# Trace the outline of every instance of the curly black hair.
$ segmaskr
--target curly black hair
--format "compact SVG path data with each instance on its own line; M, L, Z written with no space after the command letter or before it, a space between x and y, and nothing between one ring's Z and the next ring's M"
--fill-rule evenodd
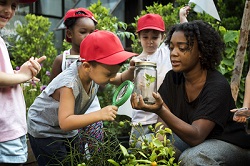
M212 70L219 65L222 59L222 55L225 48L225 44L221 38L220 34L208 23L205 22L201 20L194 20L196 21L187 22L180 24L178 24L174 25L168 33L166 41L165 40L166 45L170 46L170 41L174 32L179 31L183 31L185 36L186 37L189 48L193 48L194 40L197 39L198 47L199 50L201 54L200 62L203 69Z

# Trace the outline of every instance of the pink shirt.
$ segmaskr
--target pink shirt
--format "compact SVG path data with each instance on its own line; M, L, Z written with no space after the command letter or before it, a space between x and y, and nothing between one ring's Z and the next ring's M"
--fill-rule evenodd
M26 107L22 89L20 85L15 85L17 86L4 87L0 87L0 142L2 142L15 139L26 134L27 133L26 114ZM10 60L8 51L4 41L0 36L0 71L6 73L14 73Z

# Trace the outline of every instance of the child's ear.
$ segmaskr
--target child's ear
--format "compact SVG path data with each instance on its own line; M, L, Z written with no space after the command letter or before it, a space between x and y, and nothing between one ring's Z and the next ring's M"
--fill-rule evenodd
M72 31L70 29L66 29L66 35L70 40L72 37Z
M87 72L91 71L91 64L88 62L83 62L82 65L86 72L87 70Z

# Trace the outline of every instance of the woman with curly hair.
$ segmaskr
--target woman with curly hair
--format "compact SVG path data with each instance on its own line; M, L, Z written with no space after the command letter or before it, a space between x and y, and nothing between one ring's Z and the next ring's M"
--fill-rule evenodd
M163 82L158 90L158 94L152 93L156 100L155 105L148 105L144 103L142 97L139 97L139 103L136 94L132 94L131 101L132 107L134 108L156 113L161 119L173 132L174 140L173 144L181 153L179 160L182 165L240 165L250 165L250 135L246 134L243 124L233 121L233 113L229 111L235 107L235 103L232 96L230 86L226 78L215 69L220 63L225 46L220 36L211 25L200 20L174 25L169 32L166 42L170 50L170 58L172 65L172 70L167 73Z

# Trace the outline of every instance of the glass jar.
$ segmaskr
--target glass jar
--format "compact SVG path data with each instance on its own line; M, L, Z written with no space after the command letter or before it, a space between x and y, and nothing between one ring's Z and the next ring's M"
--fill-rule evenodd
M157 76L156 63L148 61L141 61L135 63L134 80L134 91L138 96L141 95L142 95L143 99L146 104L153 104L155 103L155 99L152 95L153 92L157 92Z

